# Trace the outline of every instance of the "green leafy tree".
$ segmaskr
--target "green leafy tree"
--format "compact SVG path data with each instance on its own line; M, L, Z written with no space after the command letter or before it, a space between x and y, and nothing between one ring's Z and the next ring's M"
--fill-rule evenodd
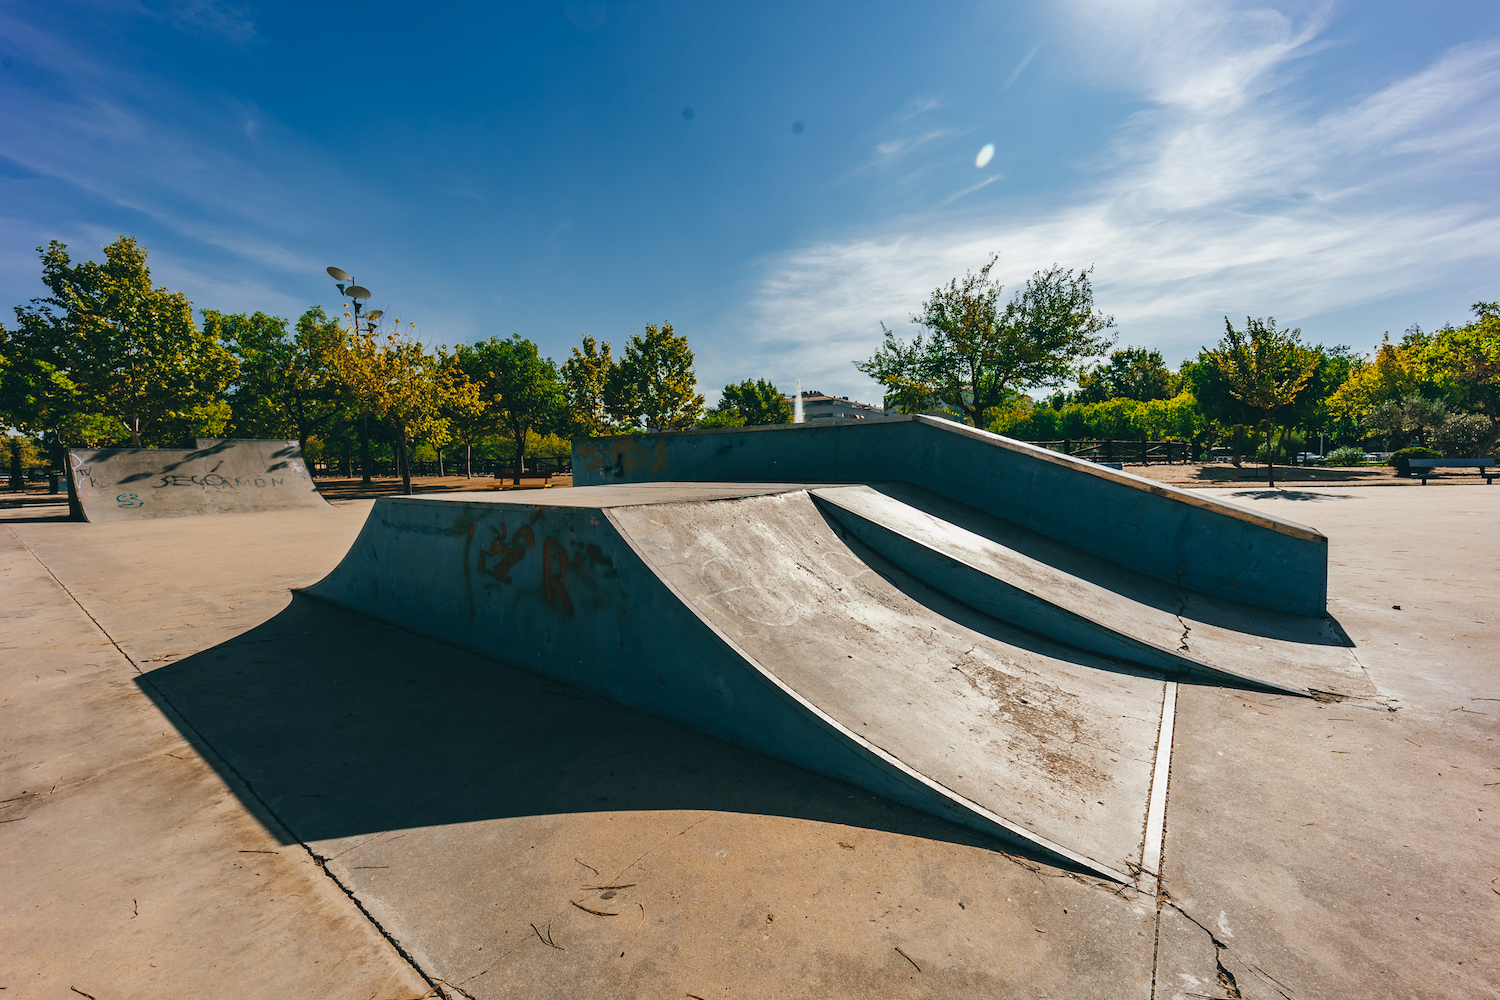
M1002 285L988 276L999 256L994 254L982 268L935 290L912 321L927 331L904 343L882 324L884 343L877 353L855 367L885 386L889 398L902 410L925 409L934 401L963 415L976 427L985 427L987 411L1007 404L1031 386L1058 385L1075 372L1079 360L1100 355L1110 342L1103 332L1114 325L1113 319L1095 310L1090 273L1055 267L1036 273L1003 309L999 304Z
M501 429L500 412L494 405L494 340L474 345L460 345L450 354L444 349L438 352L438 363L447 373L454 390L445 401L442 412L448 422L453 437L465 446L465 477L472 478L473 447L485 438L495 434Z
M760 426L792 423L793 417L792 407L784 395L775 385L764 379L752 380L748 379L740 383L725 386L720 402L716 408L719 413L732 413L738 416L740 422L730 426Z
M74 266L63 243L53 241L41 252L44 283L52 294L15 310L22 331L36 352L35 357L65 374L77 391L81 410L118 420L126 429L133 446L142 447L145 436L166 418L176 418L192 429L194 415L211 411L238 372L235 360L210 331L201 330L193 321L192 308L185 296L152 285L144 248L124 235L104 249L104 264L87 261Z
M264 438L296 438L306 456L311 438L331 418L336 384L330 358L343 336L338 322L328 319L321 307L312 307L299 318L295 331L289 330L287 320L258 312L251 314L226 314L204 310L204 327L219 338L238 362L239 376L228 395L234 431L241 436Z
M519 485L523 471L528 435L548 423L565 404L563 385L554 362L540 356L536 344L516 334L505 340L493 338L481 345L490 361L490 378L484 390L501 426L515 443L513 481Z
M1086 368L1080 372L1078 402L1093 403L1115 398L1123 398L1141 401L1172 399L1177 393L1179 379L1166 365L1160 352L1144 348L1128 347L1111 352L1106 363Z
M1206 360L1216 368L1225 381L1229 393L1261 418L1266 437L1268 484L1274 486L1274 451L1272 440L1276 412L1297 402L1316 372L1319 355L1300 343L1300 330L1278 331L1273 317L1263 320L1248 318L1246 331L1237 331L1225 317L1226 331L1217 348L1203 353Z
M605 433L611 426L610 414L606 402L607 387L617 364L611 354L611 346L608 342L598 343L592 335L584 335L581 347L572 347L569 358L561 365L561 374L572 430L587 437Z
M704 397L696 391L696 379L693 368L694 356L686 337L675 335L670 323L660 326L648 325L643 335L632 336L618 365L610 374L605 391L606 408L614 420L654 432L686 429L692 426L703 411Z
M1489 429L1474 447L1486 452L1494 447L1500 427L1500 302L1480 302L1473 306L1475 320L1461 327L1446 327L1436 333L1423 359L1424 370L1448 385L1457 405L1484 415L1490 422Z

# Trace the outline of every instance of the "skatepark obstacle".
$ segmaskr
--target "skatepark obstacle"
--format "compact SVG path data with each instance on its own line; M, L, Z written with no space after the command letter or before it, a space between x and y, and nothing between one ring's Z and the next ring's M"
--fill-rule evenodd
M923 416L895 416L882 419L590 438L574 441L574 486L670 481L835 483L908 482L1189 591L1279 611L1320 617L1327 609L1327 540L1312 528L946 420Z
M530 669L634 708L755 749L1009 841L1059 865L1122 882L1155 870L1172 709L1179 681L1358 695L1362 678L1337 633L1320 620L1191 594L1152 576L905 483L847 486L671 482L499 494L380 498L344 560L309 594Z
M127 449L69 450L68 473L83 519L92 522L225 514L328 506L312 482L296 440L202 439L194 449Z

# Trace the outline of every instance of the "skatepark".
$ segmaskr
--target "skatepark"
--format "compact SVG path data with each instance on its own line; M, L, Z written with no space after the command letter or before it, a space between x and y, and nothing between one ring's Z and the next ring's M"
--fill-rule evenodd
M149 996L167 988L211 995L452 996L1040 996L1239 997L1492 995L1497 989L1496 786L1492 502L1478 486L1184 491L977 432L915 418L861 428L773 428L579 441L574 488L327 502L299 486L284 509L255 509L234 498L305 470L225 466L236 450L218 443L78 489L88 523L27 507L3 512L5 607L7 737L8 989L19 996ZM196 502L154 517L116 498L152 488ZM112 466L80 454L74 470Z

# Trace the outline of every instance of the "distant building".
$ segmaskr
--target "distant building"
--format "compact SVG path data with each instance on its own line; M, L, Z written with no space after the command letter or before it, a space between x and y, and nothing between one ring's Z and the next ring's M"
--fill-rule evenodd
M879 419L886 416L886 411L879 405L853 401L846 397L832 397L816 391L803 391L801 395L805 421L832 419ZM788 405L795 407L795 397L786 397Z

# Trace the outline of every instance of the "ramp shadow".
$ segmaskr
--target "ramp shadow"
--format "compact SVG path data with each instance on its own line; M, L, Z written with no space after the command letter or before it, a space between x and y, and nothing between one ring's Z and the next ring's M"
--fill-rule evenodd
M295 840L312 841L410 828L526 816L634 810L708 810L773 815L873 829L1015 853L1020 849L759 753L593 696L532 673L299 594L281 614L241 637L142 675L137 684L170 715L183 719L184 734L213 766L246 782L254 793L245 803L272 831L284 826Z

